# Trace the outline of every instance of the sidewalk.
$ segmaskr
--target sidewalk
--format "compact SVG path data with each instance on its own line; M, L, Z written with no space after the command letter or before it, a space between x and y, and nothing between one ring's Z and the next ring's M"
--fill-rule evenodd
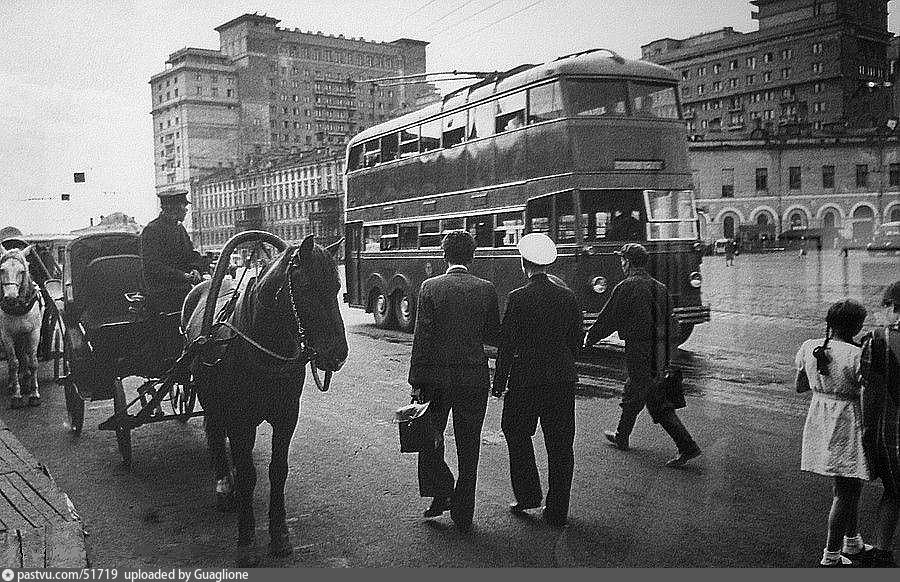
M46 468L29 453L8 428L0 419L0 568L81 568L88 565L84 533L82 524L68 498L58 487Z

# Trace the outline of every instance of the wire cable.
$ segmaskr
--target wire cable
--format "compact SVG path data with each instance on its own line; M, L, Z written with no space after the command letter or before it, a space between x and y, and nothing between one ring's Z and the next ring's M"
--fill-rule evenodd
M420 12L430 5L435 3L438 0L429 0L404 16L401 19L401 21L405 21L410 17Z
M505 21L544 2L546 0L538 0L518 10L507 15L471 32L468 34L460 38L449 46L451 47L459 44L463 41L495 25Z
M466 0L461 4L454 8L437 19L430 24L426 25L425 29L430 29L432 28L453 14L460 11L460 10L477 0Z
M451 32L460 24L475 17L508 0L498 0L485 7L466 17L456 21L447 27L445 33Z

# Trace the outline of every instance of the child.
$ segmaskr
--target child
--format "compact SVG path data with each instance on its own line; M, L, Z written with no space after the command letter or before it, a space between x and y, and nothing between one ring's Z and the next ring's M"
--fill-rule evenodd
M805 341L795 357L799 385L804 374L813 393L803 432L801 470L834 477L834 497L829 515L826 545L820 565L828 567L849 566L853 563L849 558L863 551L869 552L872 546L864 545L858 531L858 505L862 480L870 477L863 450L859 376L861 349L852 340L861 330L867 312L863 306L853 300L841 300L830 307L826 319L826 334L824 339Z

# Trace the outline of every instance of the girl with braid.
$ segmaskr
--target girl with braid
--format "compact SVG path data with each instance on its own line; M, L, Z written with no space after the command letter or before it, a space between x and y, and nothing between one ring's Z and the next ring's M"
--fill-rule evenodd
M795 362L799 377L805 374L813 394L803 431L801 463L801 470L834 477L833 500L829 514L826 544L820 564L826 567L852 566L852 557L871 551L871 547L863 543L858 531L858 506L862 480L869 480L869 471L863 450L859 376L862 350L852 339L861 331L866 314L865 307L854 301L846 299L832 305L827 314L825 339L809 340L803 343L796 355Z

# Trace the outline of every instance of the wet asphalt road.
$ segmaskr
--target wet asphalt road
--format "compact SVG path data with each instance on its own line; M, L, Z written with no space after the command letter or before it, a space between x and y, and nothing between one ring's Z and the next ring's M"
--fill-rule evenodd
M308 383L290 456L286 504L295 552L289 559L263 561L269 566L808 566L820 557L830 492L828 479L799 472L799 439L808 398L792 393L790 363L799 341L821 334L821 307L844 293L872 303L881 280L896 276L898 262L851 262L845 272L828 267L809 276L810 256L742 255L729 270L720 256L704 262L705 297L713 306L713 322L697 328L679 356L688 367L689 407L680 414L704 450L704 455L681 471L662 467L675 449L662 431L642 415L632 439L632 452L624 453L606 446L601 430L615 426L620 372L605 378L584 378L577 403L576 466L569 526L561 532L509 514L508 458L499 425L501 402L491 398L484 427L474 535L460 536L447 517L429 521L420 517L427 502L417 497L414 456L398 453L396 427L390 423L393 410L408 401L407 373L411 337L375 329L368 314L345 310L351 356L328 394L321 394ZM232 565L235 517L216 510L200 421L170 422L138 428L133 434L135 464L130 472L121 465L114 436L95 427L112 414L111 400L89 403L83 433L76 437L67 432L62 390L52 385L52 365L42 367L43 407L18 411L7 410L4 396L0 413L17 436L48 468L73 501L86 524L94 565L143 567ZM266 544L268 429L264 424L254 450L259 476L256 499L260 544ZM878 485L864 487L861 517L862 533L869 538ZM600 365L615 370L618 356L613 352L600 358ZM535 438L542 475L547 473L540 435ZM448 457L455 462L451 431L448 427Z

